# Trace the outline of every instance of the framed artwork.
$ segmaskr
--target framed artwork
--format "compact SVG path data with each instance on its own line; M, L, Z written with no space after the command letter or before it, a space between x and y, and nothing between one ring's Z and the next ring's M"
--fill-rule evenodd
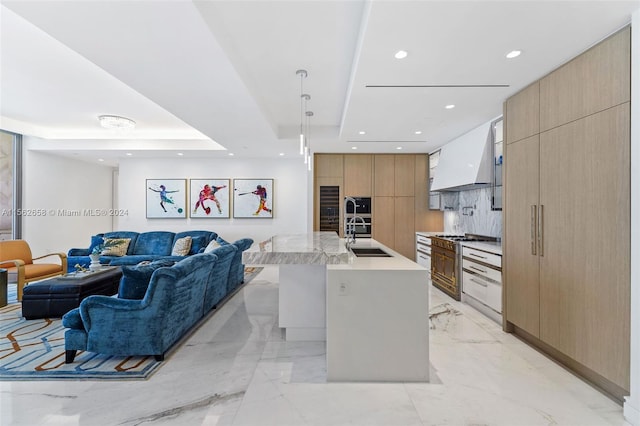
M233 195L233 206L234 218L273 218L273 203L274 199L273 188L273 179L234 179L233 184L234 188Z
M229 195L230 179L210 179L190 179L190 189L189 193L190 207L190 218L230 218L230 200Z
M146 179L146 218L186 218L186 179Z

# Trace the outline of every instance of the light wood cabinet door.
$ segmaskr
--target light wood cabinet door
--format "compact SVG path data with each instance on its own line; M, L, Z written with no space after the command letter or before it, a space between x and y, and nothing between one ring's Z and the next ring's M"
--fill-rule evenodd
M411 197L394 197L394 216L395 232L393 249L409 259L415 260L415 234L414 209L415 199L412 195Z
M541 258L540 295L540 339L626 390L629 388L630 280L630 111L627 103L570 123L541 134L540 202L543 207L543 225L544 251ZM510 153L509 162L513 161Z
M630 97L630 28L626 28L613 36L605 40L551 73L540 81L540 128L544 131L586 116L629 101Z
M358 154L354 155L344 155L344 192L346 196L364 197L368 197L372 196L372 184L373 164L372 155L367 154L361 155Z
M505 213L504 218L505 242L503 263L505 295L505 308L506 320L539 338L540 328L539 261L537 245L537 220L539 196L539 135L535 136L510 144L506 147L505 176Z
M374 190L375 196L395 196L395 155L390 154L388 155L374 155Z
M535 82L507 100L505 111L506 115L505 124L505 133L507 144L515 142L539 133L540 102L539 87L539 82Z
M373 228L372 233L372 237L379 242L391 248L395 248L395 212L394 197L386 197L376 196L373 200L373 205L372 222Z
M415 162L415 155L396 155L394 163L394 196L414 196Z
M315 154L314 157L315 164L314 171L316 177L332 177L343 178L343 155L339 154Z

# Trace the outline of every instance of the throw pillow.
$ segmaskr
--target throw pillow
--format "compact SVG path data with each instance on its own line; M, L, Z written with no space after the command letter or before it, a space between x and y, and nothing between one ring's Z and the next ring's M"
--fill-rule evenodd
M204 251L204 253L208 253L212 251L221 246L222 245L215 240L212 240L207 246Z
M118 257L126 255L131 239L129 238L105 238L104 243L106 247L102 250L101 254L104 256L114 256Z
M187 256L190 252L192 241L192 236L186 236L178 239L175 243L173 247L171 255L174 256Z
M173 261L163 259L149 263L149 264L130 266L122 266L122 270L123 276L120 283L118 295L118 298L125 299L132 299L139 300L144 298L152 275L155 270L161 267L171 266L176 263Z

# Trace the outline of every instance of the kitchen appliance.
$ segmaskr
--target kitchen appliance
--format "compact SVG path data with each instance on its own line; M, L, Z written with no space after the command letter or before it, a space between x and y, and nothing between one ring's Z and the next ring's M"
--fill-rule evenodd
M353 233L356 238L372 238L371 197L345 197L344 233L347 235Z
M339 232L340 223L339 216L340 218L339 197L339 186L320 186L319 193L319 231L332 231Z
M365 217L365 215L371 215L371 197L345 197L346 214L355 214L362 217ZM355 200L355 203L351 202L347 203L347 199L351 199ZM354 203L355 205L355 213L354 210Z
M431 236L431 276L432 284L443 292L456 300L461 301L462 263L462 250L459 243L471 241L496 241L496 238L474 234L457 235L453 234L443 234L439 235Z

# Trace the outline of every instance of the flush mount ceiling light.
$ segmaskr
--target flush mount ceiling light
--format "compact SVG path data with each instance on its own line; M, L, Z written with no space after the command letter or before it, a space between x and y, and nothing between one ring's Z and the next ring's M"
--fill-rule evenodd
M396 52L394 56L397 59L403 59L407 57L408 53L409 52L402 50L400 50Z
M99 115L98 119L102 127L108 129L118 129L122 130L129 129L134 129L136 122L128 118L114 115Z
M506 54L506 58L511 59L518 57L522 52L519 50L514 50Z

